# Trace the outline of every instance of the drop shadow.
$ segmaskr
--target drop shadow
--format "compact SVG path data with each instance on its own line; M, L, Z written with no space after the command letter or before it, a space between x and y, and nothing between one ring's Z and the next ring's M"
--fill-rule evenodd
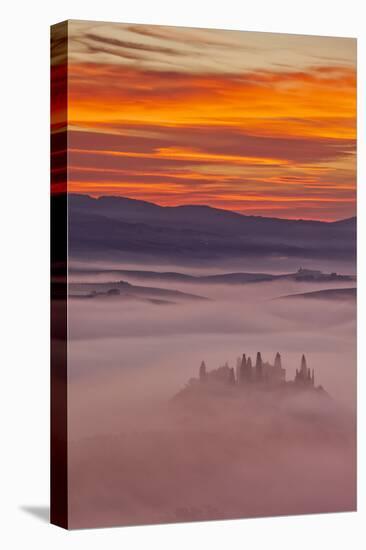
M49 523L50 519L50 511L49 506L19 506L22 511L27 513L35 517L44 522Z

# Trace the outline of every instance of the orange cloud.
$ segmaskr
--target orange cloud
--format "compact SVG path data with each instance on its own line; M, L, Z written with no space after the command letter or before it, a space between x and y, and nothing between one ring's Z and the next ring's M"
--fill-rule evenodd
M70 191L90 193L96 195L117 194L154 201L164 204L204 203L240 211L246 210L290 217L303 213L302 217L317 215L321 219L333 219L354 214L355 204L356 87L354 70L348 66L310 67L295 71L274 71L264 70L231 74L202 74L183 72L139 70L117 64L71 63L69 67L69 98L68 109L69 133Z
M69 120L71 124L83 125L90 123L128 122L174 126L190 124L207 124L236 126L250 131L256 135L312 135L326 137L355 137L355 125L356 103L354 70L345 67L336 69L328 67L311 69L307 72L252 73L240 75L195 75L165 72L146 72L115 66L77 64L70 66L70 88Z

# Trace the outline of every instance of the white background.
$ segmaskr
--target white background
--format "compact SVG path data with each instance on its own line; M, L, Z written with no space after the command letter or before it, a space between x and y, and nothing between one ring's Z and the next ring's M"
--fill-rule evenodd
M366 547L365 521L366 485L365 413L366 409L365 368L365 159L365 27L362 0L253 0L249 1L213 0L133 0L129 2L101 0L15 1L2 6L1 39L1 192L1 306L0 447L0 543L3 549L21 548L54 549L63 548L112 549L157 548L162 549L211 548L290 549L351 548L355 550ZM359 258L359 505L358 513L142 527L91 530L67 532L48 524L46 518L49 499L49 161L49 25L69 18L209 27L218 28L358 37L359 77L359 157L358 184Z

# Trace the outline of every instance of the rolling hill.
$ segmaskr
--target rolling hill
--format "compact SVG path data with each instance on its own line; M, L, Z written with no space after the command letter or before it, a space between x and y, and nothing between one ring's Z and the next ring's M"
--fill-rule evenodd
M208 298L194 294L187 293L175 290L134 285L124 281L104 283L69 283L69 297L74 298L120 297L134 299L144 299L150 301L159 302L163 303L165 301L173 302L178 301L197 301L208 300Z

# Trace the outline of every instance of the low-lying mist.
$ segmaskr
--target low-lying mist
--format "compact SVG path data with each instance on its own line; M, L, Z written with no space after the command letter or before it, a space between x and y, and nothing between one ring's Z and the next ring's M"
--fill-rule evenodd
M155 304L116 296L69 300L69 409L70 513L71 526L84 527L94 520L95 525L127 524L349 510L355 508L355 433L354 426L356 367L355 335L356 325L354 302L346 300L280 300L279 297L329 288L329 284L278 281L244 285L160 284L150 284L209 297L209 301ZM204 360L209 371L227 362L234 367L238 356L245 353L255 359L256 351L261 351L263 359L272 362L277 351L281 353L288 380L292 380L305 352L309 368L315 368L315 386L322 385L328 394L324 399L307 395L283 403L218 399L208 413L204 401L196 409L188 402L177 405L172 399L191 377L197 377L200 363Z
M70 270L88 270L92 268L96 270L118 269L168 271L180 272L195 275L205 275L238 271L251 273L260 272L276 274L295 272L301 266L310 269L317 269L327 272L337 272L349 275L356 275L356 265L354 260L321 258L282 256L284 255L254 256L247 255L239 258L216 258L209 260L203 257L197 262L188 263L185 261L180 263L169 257L163 257L159 260L156 256L148 256L141 254L137 254L134 260L124 259L120 261L96 260L91 261L87 259L71 258L69 265Z

